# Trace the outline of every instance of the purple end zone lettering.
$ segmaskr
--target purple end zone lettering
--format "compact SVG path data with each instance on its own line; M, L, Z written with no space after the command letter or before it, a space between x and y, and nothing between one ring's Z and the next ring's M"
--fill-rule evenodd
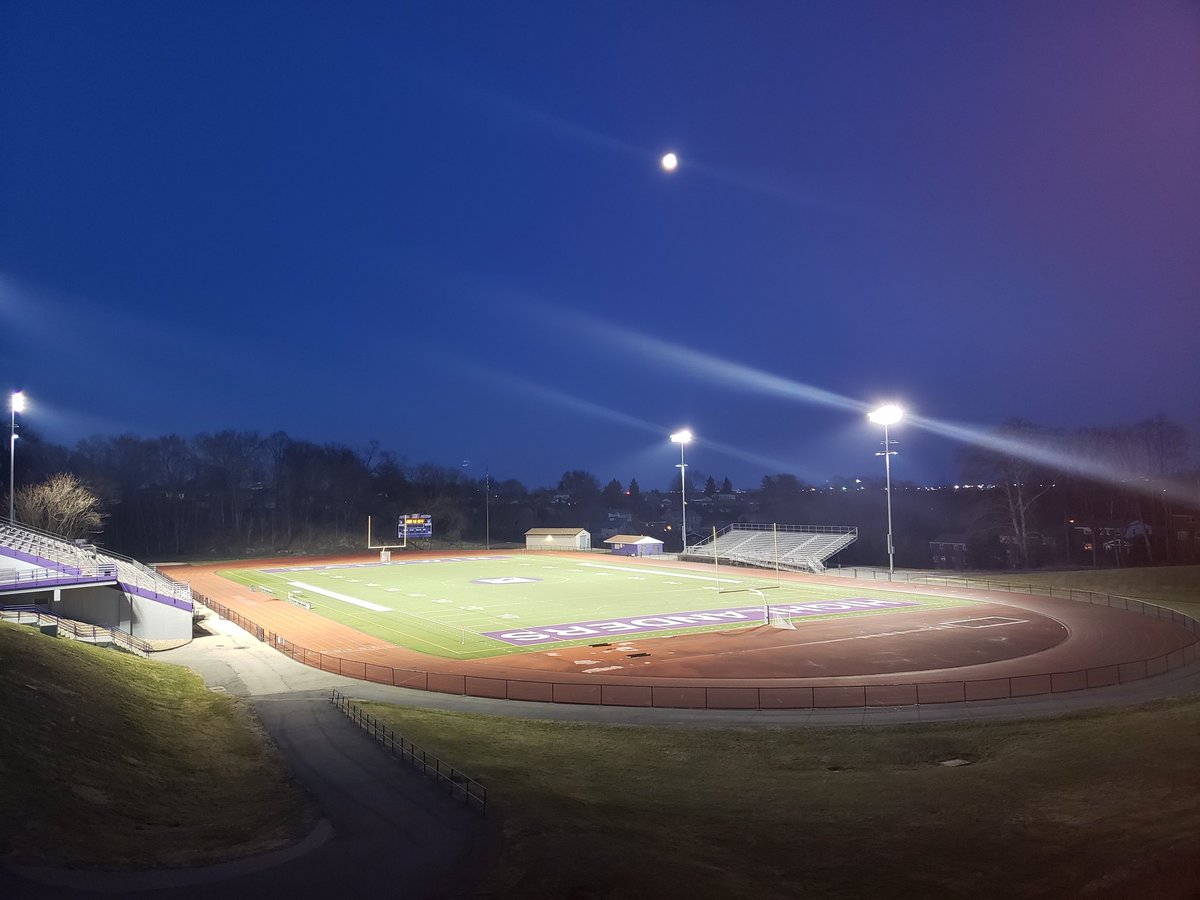
M487 636L515 645L524 645L557 640L555 636L534 631L516 631L514 632L495 632L487 633Z
M624 622L603 622L601 623L595 623L591 626L600 631L610 632L636 631L637 627L631 624Z
M642 629L656 629L673 627L680 624L670 617L655 617L653 618L639 618L630 620L630 624Z
M599 633L594 627L589 627L581 625L573 625L571 626L560 626L543 628L544 631L566 638L581 637L592 635Z
M526 631L501 631L483 632L484 636L516 646L520 646L561 641L599 634L633 632L643 633L678 629L686 627L738 622L761 622L763 618L763 606L739 607L694 611L656 616L639 616L542 626ZM793 617L815 616L880 609L920 606L920 601L862 598L845 599L796 604L781 604L773 607Z

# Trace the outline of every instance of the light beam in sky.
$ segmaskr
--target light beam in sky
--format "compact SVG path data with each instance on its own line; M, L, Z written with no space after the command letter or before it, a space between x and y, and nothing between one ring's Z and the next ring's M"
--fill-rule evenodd
M632 351L653 363L726 388L737 387L752 393L769 394L804 403L845 410L862 416L873 408L871 404L709 354L625 329L583 314L554 311L575 332L602 338L619 347ZM1057 448L1040 445L995 433L994 429L958 424L918 415L909 415L905 420L909 425L958 442L982 447L1067 473L1077 474L1144 493L1156 494L1165 489L1177 497L1200 498L1194 486L1159 478L1139 484L1135 474L1111 464L1082 457Z
M567 409L577 414L606 421L655 435L671 431L668 427L603 405L508 373L503 373L475 363L461 361L457 364L465 371L472 370L475 375L493 385L499 384L515 392L535 397L541 400ZM769 471L786 472L794 468L794 463L777 459L742 448L707 439L697 438L694 442L699 446L713 450L726 456L755 464Z

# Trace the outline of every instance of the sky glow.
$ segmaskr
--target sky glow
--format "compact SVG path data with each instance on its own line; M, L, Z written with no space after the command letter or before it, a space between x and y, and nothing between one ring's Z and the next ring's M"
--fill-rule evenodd
M959 482L962 446L988 444L1121 482L1130 473L997 439L993 430L1013 417L1066 431L1136 422L1163 413L1199 435L1200 297L1200 11L1195 4L947 4L928 16L896 3L701 5L682 21L676 3L647 2L636 9L532 0L519 6L367 3L324 10L284 3L75 5L67 17L54 4L15 0L0 10L0 388L34 398L21 428L66 445L93 434L190 435L234 429L363 447L372 439L410 464L487 458L496 477L552 485L568 468L658 487L679 476L669 434L686 421L698 437L687 449L690 468L748 487L782 471L819 485L837 477L877 476L880 429L865 416L886 398L905 408L893 479L926 483Z

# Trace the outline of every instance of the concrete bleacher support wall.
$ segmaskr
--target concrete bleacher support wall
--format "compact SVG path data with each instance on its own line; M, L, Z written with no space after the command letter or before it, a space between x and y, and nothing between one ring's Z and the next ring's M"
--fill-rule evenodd
M37 604L47 608L55 615L108 628L116 628L138 636L143 636L134 630L133 625L136 618L134 611L134 600L117 588L98 586L56 591L60 599Z

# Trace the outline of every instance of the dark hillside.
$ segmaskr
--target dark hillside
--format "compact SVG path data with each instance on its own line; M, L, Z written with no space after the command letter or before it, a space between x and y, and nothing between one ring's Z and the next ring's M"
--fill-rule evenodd
M309 815L304 799L291 787L286 770L253 718L237 699L208 691L197 676L184 669L46 636L29 627L0 623L0 853L7 862L127 868L193 865L257 853L287 844L302 828Z

